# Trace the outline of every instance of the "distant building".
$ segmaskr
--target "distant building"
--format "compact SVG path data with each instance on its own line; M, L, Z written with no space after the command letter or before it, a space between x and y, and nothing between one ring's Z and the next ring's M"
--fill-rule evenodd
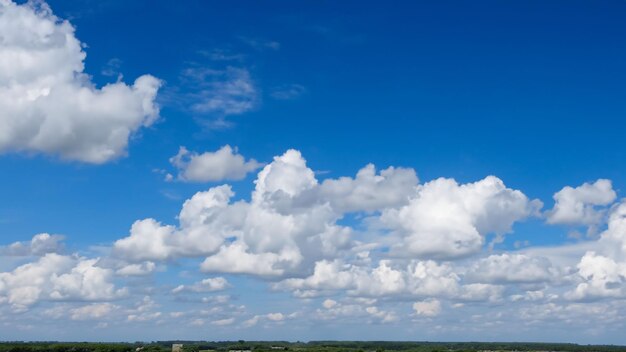
M274 350L284 350L287 349L283 346L271 346L271 349Z
M183 344L173 344L172 347L172 352L183 352Z

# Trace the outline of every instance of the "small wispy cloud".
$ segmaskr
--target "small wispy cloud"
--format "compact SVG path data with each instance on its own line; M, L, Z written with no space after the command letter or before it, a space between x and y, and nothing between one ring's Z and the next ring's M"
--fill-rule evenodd
M191 95L195 101L191 108L194 111L202 113L214 113L222 116L242 114L251 110L254 108L258 98L257 90L247 69L229 66L224 70L216 70L209 68L188 68L182 72L187 81L192 82L199 89Z
M196 121L206 128L212 130L232 127L232 122L227 118L230 116L243 114L254 110L260 104L260 95L257 87L248 69L243 67L227 66L223 68L206 65L192 64L182 70L179 76L179 83L168 91L166 104L177 106L194 114Z
M278 50L281 48L281 44L279 42L271 40L266 40L255 38L248 37L244 36L239 36L238 39L245 44L257 50L268 50L266 49L274 50Z
M216 48L211 50L202 50L198 51L199 54L213 61L235 61L242 62L246 57L246 55L239 53L235 53L229 50Z
M101 70L101 74L104 76L111 77L117 77L120 79L124 76L120 73L120 69L123 61L117 58L112 58L105 64Z
M270 95L273 99L280 100L292 100L296 99L305 94L307 90L304 86L297 84L289 84L287 85L283 85L275 87L271 90Z

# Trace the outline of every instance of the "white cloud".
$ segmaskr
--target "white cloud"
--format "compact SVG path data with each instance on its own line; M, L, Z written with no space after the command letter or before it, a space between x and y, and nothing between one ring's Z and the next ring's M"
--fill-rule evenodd
M412 307L415 311L417 315L428 317L434 317L440 314L441 310L441 302L436 299L428 299L430 300L419 301L414 303Z
M474 183L460 184L448 179L439 179L420 186L413 169L389 168L377 173L373 164L360 169L355 178L328 179L320 184L300 153L290 149L264 167L258 174L250 201L232 202L233 193L228 185L216 187L196 194L184 204L179 216L180 225L176 227L161 224L152 219L139 220L132 226L130 236L114 242L114 255L132 261L162 261L191 256L206 256L200 267L203 272L214 273L246 274L287 279L275 284L277 288L289 290L302 297L311 297L331 291L343 291L356 296L379 296L444 297L463 300L499 300L502 287L489 283L506 282L536 282L546 280L543 259L527 259L521 255L512 257L489 257L474 267L499 265L489 261L505 261L509 267L507 276L495 271L467 285L452 265L429 260L397 261L404 256L417 256L452 259L479 251L487 234L502 235L510 231L514 222L535 214L541 202L529 200L522 192L506 188L501 180L491 176ZM384 258L374 267L370 267L371 259L368 251L381 244L353 242L353 228L336 224L347 212L381 212L380 222L395 231L379 240L389 243L398 238L402 241L389 254L375 253ZM174 290L189 290L196 286L180 286Z
M323 260L315 263L313 274L306 278L293 278L285 280L277 284L275 288L287 288L291 290L342 290L351 289L356 288L355 277L361 273L356 273L357 268L350 265L346 265L337 260L331 261ZM330 305L334 301L330 301Z
M425 261L414 261L408 266L409 279L411 283L410 290L414 295L425 297L433 296L446 297L446 296L453 297L458 295L460 278L455 269L449 263L438 263L432 260Z
M460 278L449 264L439 264L434 261L412 261L404 268L393 266L392 260L381 260L376 267L370 268L349 264L344 264L338 260L332 261L323 260L316 263L313 274L305 278L293 278L284 280L274 285L275 288L292 290L296 292L303 291L343 291L355 296L377 297L382 296L409 296L425 297L432 296L457 297L463 294L460 284Z
M566 297L573 300L584 300L617 297L626 297L626 201L622 201L611 209L608 219L608 228L601 235L596 247L586 252L577 265L579 282L575 289L567 292Z
M370 212L390 207L397 207L408 203L410 197L416 193L416 187L418 183L418 179L413 169L391 167L376 173L376 168L372 163L359 170L355 178L343 177L336 179L328 179L323 182L319 190L321 198L329 200L334 209L340 212L366 211Z
M0 298L4 298L9 305L15 310L26 310L31 306L41 300L61 300L94 301L109 300L121 297L127 293L126 289L117 289L112 281L113 277L113 271L96 266L98 260L67 256L49 253L34 262L22 265L11 272L0 272Z
M257 325L262 317L259 315L257 315L247 320L242 323L242 326L246 328L252 327Z
M227 289L230 285L226 279L222 277L216 277L214 278L208 278L200 281L188 286L184 285L180 285L173 289L171 293L178 293L186 291L189 292L201 293L202 292L212 292L219 291Z
M501 300L504 292L505 287L501 285L486 284L480 283L475 283L461 286L461 291L458 297L460 300L471 301L485 301L496 302Z
M132 227L129 236L114 243L114 254L123 259L133 261L164 261L186 256L208 256L200 267L206 272L253 274L264 276L282 276L309 271L315 261L326 258L334 258L350 248L351 227L336 225L346 212L365 211L369 212L407 204L411 194L415 194L417 179L412 169L389 168L377 174L373 164L361 169L355 179L347 178L326 180L320 185L311 169L307 167L306 161L297 150L288 150L263 168L258 174L250 201L230 202L234 194L227 185L212 188L205 192L199 192L184 204L179 216L180 223L178 227L163 225L152 219L138 220Z
M605 179L599 179L594 184L587 183L575 188L567 186L562 189L553 196L555 203L554 208L547 212L547 223L554 224L581 225L593 226L597 225L601 222L606 210L598 207L606 206L612 203L616 198L616 194L612 187L612 181Z
M522 254L514 254L504 253L497 255L492 255L475 262L467 275L475 280L488 283L528 283L549 281L556 278L559 273L549 260L544 257L533 257Z
M389 323L397 320L398 318L394 312L382 310L378 307L371 305L375 302L360 300L355 300L348 302L340 302L332 301L334 304L326 304L328 300L323 303L324 309L318 309L314 317L323 320L331 320L336 321L342 318L347 318L351 319L358 318L364 318L369 320L369 322L385 323Z
M583 257L578 265L579 274L584 281L577 285L574 291L568 292L567 297L571 299L578 300L590 298L622 297L626 296L626 263L616 261L609 257L598 255L594 252L588 252Z
M288 314L288 315L279 312L269 313L261 315L256 315L246 320L241 324L245 328L253 327L262 322L279 324L286 320L295 318L299 314L297 313Z
M403 239L391 249L399 255L446 259L462 257L479 252L484 245L486 235L491 233L501 236L511 231L512 224L534 214L542 204L537 200L531 201L520 191L507 188L501 180L493 175L477 182L459 185L455 180L441 178L419 186L416 195L410 199L409 204L398 209L389 209L384 211L380 221Z
M285 269L278 267L281 262L290 263L297 263L301 260L301 256L296 249L291 250L287 249L277 253L268 252L266 253L250 253L247 246L239 241L232 244L221 247L218 253L205 259L201 266L201 270L205 272L220 272L238 274L252 274L262 276L280 276L285 274Z
M153 321L161 318L162 312L158 311L159 305L149 296L144 296L140 301L136 302L134 307L126 311L127 315L126 320L130 322L142 322Z
M81 320L96 319L100 319L108 315L118 307L110 303L96 303L76 308L70 309L70 316L72 320Z
M229 200L234 194L229 186L219 186L204 192L198 192L190 199L185 202L179 216L180 226L177 228L173 226L163 225L153 219L147 219L136 221L131 228L129 236L115 242L113 248L114 255L130 261L162 261L171 259L181 256L196 256L207 255L215 252L219 249L225 238L232 236L236 226L245 214L245 205L237 203L229 206Z
M215 152L207 152L200 154L194 152L190 152L184 147L180 147L178 154L170 159L170 163L178 169L178 180L190 182L212 182L226 180L239 180L244 178L247 174L260 168L262 164L253 159L246 161L242 155L237 153L237 150L225 145Z
M45 3L31 2L21 5L3 0L0 4L0 31L3 39L0 43L0 121L3 126L0 130L0 152L17 151L58 155L64 159L100 164L125 155L130 136L143 127L150 126L158 117L159 110L154 101L161 82L152 76L144 75L136 79L133 85L129 86L120 81L100 88L95 87L88 75L83 72L85 53L71 24L56 17Z
M224 244L216 255L207 258L202 265L203 271L254 274L265 276L281 276L289 273L300 272L317 259L336 255L340 250L348 245L350 233L348 228L336 225L338 216L327 203L301 201L299 197L318 186L313 171L306 166L306 162L298 151L290 150L276 158L259 172L252 198L245 208L246 213L241 222L231 225L239 227L239 231L232 231L237 240L229 244Z
M63 251L63 244L61 243L64 239L64 236L58 235L51 235L47 233L36 234L29 242L15 242L7 246L0 246L0 255L13 256L41 256L50 253L59 253Z
M394 313L382 310L381 311L378 307L372 306L365 308L365 311L373 317L379 319L381 323L387 323L395 321L398 319Z
M125 265L117 270L116 273L121 276L142 276L147 275L155 271L157 265L153 262L148 261L142 263Z

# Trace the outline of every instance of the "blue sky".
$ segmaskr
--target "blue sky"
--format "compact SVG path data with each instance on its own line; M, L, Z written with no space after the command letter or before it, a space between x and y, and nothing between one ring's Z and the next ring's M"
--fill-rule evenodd
M436 2L384 4L380 2L188 2L184 5L144 1L82 1L30 4L0 1L0 23L4 39L0 44L0 195L0 322L4 339L125 340L178 338L201 339L302 339L502 340L622 343L626 309L626 203L622 202L626 161L623 139L626 89L624 2Z

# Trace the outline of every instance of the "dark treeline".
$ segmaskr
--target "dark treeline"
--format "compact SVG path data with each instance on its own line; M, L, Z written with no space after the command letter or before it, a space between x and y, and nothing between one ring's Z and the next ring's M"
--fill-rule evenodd
M262 351L272 351L276 352L280 350L306 352L376 352L391 351L414 352L463 352L486 351L560 351L583 352L626 352L626 346L604 345L586 345L555 343L512 343L500 342L494 343L472 342L403 342L381 341L322 341L300 342L272 341L166 341L123 343L95 343L79 342L75 343L61 342L0 342L0 352L170 352L172 343L183 343L183 352L245 350Z

